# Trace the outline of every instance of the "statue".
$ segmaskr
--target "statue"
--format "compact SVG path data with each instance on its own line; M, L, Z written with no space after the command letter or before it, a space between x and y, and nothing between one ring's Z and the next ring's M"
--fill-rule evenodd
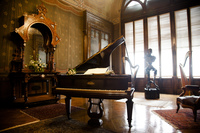
M159 89L158 85L155 83L155 79L157 74L157 69L152 66L152 63L155 61L156 57L151 55L152 53L152 49L148 49L147 53L145 57L146 64L145 73L147 77L148 83L146 85L146 89L150 90L148 89L151 87L151 83L155 85L157 90L158 89ZM150 72L151 70L154 71L154 76L153 80L150 80Z

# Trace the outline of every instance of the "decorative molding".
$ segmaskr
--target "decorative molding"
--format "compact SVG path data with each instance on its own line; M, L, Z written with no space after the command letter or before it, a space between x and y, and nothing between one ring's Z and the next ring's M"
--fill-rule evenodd
M87 10L88 11L104 19L113 23L114 24L116 24L120 22L120 13L122 0L116 3L115 1L114 6L120 9L114 9L113 8L112 5L107 5L105 4L109 3L109 4L113 2L105 1L99 1L93 0L95 1L88 2L85 0L41 0L44 2L51 5L54 5L61 9L65 11L68 11L74 14L79 16L83 16L83 11ZM111 8L108 10L107 11L101 10L101 8L96 8L97 5L98 7L98 2L100 3L99 6L102 6L102 8L106 5L106 6L109 6L107 8L110 6ZM117 12L115 11L117 10ZM111 15L108 15L109 14Z
M25 12L23 16L25 17L24 20L24 25L20 27L15 29L15 32L19 34L23 39L25 43L29 40L28 31L31 26L37 23L45 24L49 29L50 30L52 35L52 39L51 44L55 47L60 40L60 37L57 35L56 30L56 23L53 22L48 18L45 17L47 10L44 6L43 4L40 6L38 6L38 15L35 14L29 15L26 13Z
M49 4L49 5L53 5L65 11L71 12L72 13L78 16L83 16L83 13L84 9L78 7L73 4L65 2L64 0L42 0L43 2Z

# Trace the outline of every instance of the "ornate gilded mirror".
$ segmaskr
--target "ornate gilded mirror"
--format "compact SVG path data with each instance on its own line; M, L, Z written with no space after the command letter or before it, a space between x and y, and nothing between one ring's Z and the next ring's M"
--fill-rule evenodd
M30 58L34 58L32 59L37 60L37 58L40 58L42 63L47 63L46 58L46 52L44 44L44 41L42 33L38 30L34 28L29 28L28 35L29 33L29 39L26 43L26 45L24 49L24 64L29 64Z
M20 53L19 55L14 57L12 61L21 61L20 70L21 71L25 70L25 66L29 63L30 58L34 60L36 60L40 59L41 63L47 64L46 72L47 71L53 71L55 70L54 59L54 53L56 49L56 46L60 39L56 32L56 24L46 17L47 10L43 4L39 6L38 7L38 14L35 14L29 15L26 13L24 13L23 18L24 24L20 27L15 29L15 32L19 34L23 40L23 45L21 46ZM19 67L15 70L17 68L11 67L14 71L19 71Z

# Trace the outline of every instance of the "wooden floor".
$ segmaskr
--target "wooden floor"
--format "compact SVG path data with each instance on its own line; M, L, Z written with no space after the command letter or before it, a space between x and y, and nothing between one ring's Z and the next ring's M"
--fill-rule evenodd
M127 116L125 100L103 100L103 102L104 114L102 118L103 122L102 128L104 128L114 132L121 133L127 133L131 132L138 133L179 133L184 132L188 133L193 132L199 132L196 130L184 130L182 131L174 129L174 128L152 112L152 110L165 109L176 109L176 101L177 95L174 95L160 94L160 99L158 100L146 100L144 97L144 93L139 92L135 92L133 101L134 101L133 113L132 128L128 128ZM20 125L23 124L28 123L30 122L32 118L24 116L20 116L20 113L19 113L15 111L15 113L9 113L13 115L8 115L8 120L10 120ZM82 110L77 113L76 112L71 114L72 119L87 123L89 119L88 115L86 110ZM84 108L88 109L86 108L90 105L88 105L88 99L84 98L72 98L72 106L76 106ZM62 99L58 102L64 103L64 99ZM11 110L7 110L7 113L11 112ZM0 114L0 116L7 115L5 114ZM18 119L20 118L21 120Z

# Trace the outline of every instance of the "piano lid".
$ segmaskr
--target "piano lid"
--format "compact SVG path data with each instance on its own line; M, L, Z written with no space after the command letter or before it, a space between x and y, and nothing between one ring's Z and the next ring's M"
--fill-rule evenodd
M82 74L89 69L94 68L101 68L110 66L110 56L111 54L117 47L125 42L125 40L123 36L120 37L112 43L109 44L98 52L92 56L82 63L75 67L78 74Z

